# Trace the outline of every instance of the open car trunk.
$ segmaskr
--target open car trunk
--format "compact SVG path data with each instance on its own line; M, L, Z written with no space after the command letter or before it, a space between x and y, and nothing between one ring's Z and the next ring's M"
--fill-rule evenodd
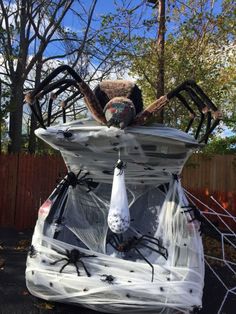
M159 125L154 125L147 127L134 127L123 130L99 126L94 122L84 120L36 131L37 135L53 147L60 150L68 169L68 174L55 189L40 209L32 241L32 246L27 260L26 277L27 287L33 295L48 300L78 304L99 311L111 313L188 313L196 307L201 307L204 281L204 267L202 241L199 231L199 222L194 219L193 212L181 186L179 176L186 161L199 144L192 136L181 131ZM127 230L121 233L115 233L110 230L107 221L110 207L114 166L119 157L125 162L124 172L130 221Z

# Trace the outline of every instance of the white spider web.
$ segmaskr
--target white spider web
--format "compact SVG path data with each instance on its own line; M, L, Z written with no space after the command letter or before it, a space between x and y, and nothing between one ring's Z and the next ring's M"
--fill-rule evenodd
M211 299L211 304L216 307L214 313L221 314L231 314L235 313L236 301L236 224L236 217L231 214L229 210L225 209L213 196L209 196L214 205L214 209L205 204L187 190L185 190L186 195L190 202L198 208L201 209L201 213L206 221L208 231L211 236L203 236L204 249L205 253L205 263L211 274L205 277L206 281L213 277L218 283L217 289L220 289L221 293L216 292L215 296L210 290L215 288L213 284L205 283L204 294L212 293L214 299ZM203 303L203 313L213 313L211 308L206 308Z

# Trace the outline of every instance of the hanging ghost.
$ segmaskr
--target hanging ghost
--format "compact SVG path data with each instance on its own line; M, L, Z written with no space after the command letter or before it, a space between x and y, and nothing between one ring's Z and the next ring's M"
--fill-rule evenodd
M123 162L119 159L115 166L113 180L112 191L111 195L110 206L108 214L108 225L111 231L115 233L122 233L126 231L129 227L130 223L130 216L126 189L125 182L124 170L125 166Z

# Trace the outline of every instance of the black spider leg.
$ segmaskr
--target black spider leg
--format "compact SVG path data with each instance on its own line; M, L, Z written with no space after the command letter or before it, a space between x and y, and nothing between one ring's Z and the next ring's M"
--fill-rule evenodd
M47 126L49 127L51 123L51 118L52 110L52 106L54 99L51 94L49 101L48 108L48 113Z
M50 196L49 198L56 198L53 204L47 217L46 216L46 221L49 225L50 224L54 223L60 225L62 221L66 203L68 195L68 189L70 185L74 186L73 185L75 174L73 172L69 172L60 183L53 192ZM60 232L59 228L58 230L55 231L53 238L57 238ZM54 219L55 215L57 215L57 220ZM46 229L46 225L45 223L45 227ZM58 216L57 214L58 211Z
M190 112L193 116L194 115L190 120L186 130L189 131L190 127L191 127L195 117L195 114L192 109L190 110L191 107L189 106L187 101L186 98L179 92L185 91L189 96L192 101L196 104L201 116L196 133L195 134L195 139L199 138L198 137L204 121L205 116L203 112L202 111L204 108L205 107L201 100L187 84L189 82L184 82L178 87L167 95L168 99L170 99L174 97L177 97Z
M208 118L207 127L205 133L199 141L199 143L203 142L203 141L207 142L209 136L213 131L220 121L220 116L216 106L213 103L209 98L203 91L196 83L195 81L191 80L187 80L178 86L170 92L167 94L167 98L170 99L177 96L181 91L186 91L190 97L197 106L199 110L201 113L201 118L196 135L198 137L201 127L202 124L205 117L204 114L205 113L210 110L214 112L214 121L209 128L209 116ZM180 97L179 99L181 101L182 101ZM208 114L211 115L211 113Z
M59 272L62 273L66 266L70 265L68 264L73 264L75 266L77 273L78 277L80 274L79 269L77 263L75 262L76 263L72 263L69 261L69 257L65 258L67 257L63 258L62 258L54 262L50 263L50 265L54 265L58 263L59 262L63 261L67 261L68 262L64 264L61 268ZM61 251L60 254L64 255Z
M82 260L78 260L78 262L80 262L83 267L85 271L87 276L90 277L91 277L91 275L88 271L83 261ZM89 257L91 256L87 256L85 257Z
M91 188L96 188L98 184L98 183L93 181L93 178L88 178L87 176L91 173L87 172L83 175L83 176L79 178L79 174L80 175L82 171L81 169L77 175L77 184L80 185L86 185L88 189L86 192L88 193L93 189Z
M70 67L67 65L63 65L61 66L60 66L53 71L37 86L35 90L32 91L31 96L33 98L35 98L40 92L44 90L45 86L48 86L51 81L59 74L64 71L67 71L73 78L77 83L83 82L82 78Z
M135 251L145 260L152 269L152 277L151 282L153 282L154 278L154 267L148 260L140 251L138 248L134 247Z
M42 128L46 129L42 116L42 114L41 109L39 105L39 101L37 101L35 102L35 106L32 104L30 104L30 107L32 112L36 118Z
M76 100L74 100L77 96L81 95L81 94L80 90L79 90L75 92L65 100L63 102L62 100L61 106L62 110L53 115L54 119L62 113L63 115L63 123L67 122L66 121L66 117L65 110L71 106ZM67 86L63 86L63 88L59 89L55 94L51 95L49 102L48 111L48 126L50 126L51 122L51 118L52 118L51 114L52 110L52 104L54 100L54 98L64 91L65 87L67 87ZM81 108L77 113L79 113L82 111L86 110L88 108L85 106ZM75 101L68 105L68 103L72 101L73 100ZM68 86L69 88L72 85Z
M64 264L61 268L59 272L62 273L62 272L66 266L70 264L71 263L70 260L70 252L67 248L66 251L67 252L64 252L60 251L60 252L55 249L54 249L58 254L66 256L63 258L61 258L55 261L50 263L50 265L54 265L62 261L66 261L67 263ZM77 272L78 276L79 274L79 273L76 265L75 265ZM73 264L75 264L74 262Z
M197 85L195 81L191 80L186 80L181 84L167 94L167 98L170 99L176 96L183 90L185 90L185 87L188 86L192 87L198 94L201 98L203 102L207 105L208 108L215 112L217 111L217 107L214 104L198 85Z
M120 242L117 234L113 234L112 236L108 241L109 244L116 250L117 250L117 248L120 244Z
M206 130L205 134L208 134L209 131L211 126L212 117L210 112L208 110L207 115L207 121ZM207 145L208 138L209 137L205 137L204 141Z
M157 249L154 249L153 247L143 243L138 243L140 244L144 247L145 247L157 253L162 256L167 260L168 256L168 253L166 252L164 253ZM156 243L151 243L154 244Z
M126 241L124 241L123 234L118 234L120 235L114 234L113 234L111 238L108 241L109 244L117 251L123 253L127 252L134 247L131 245L129 249L125 249L125 250L120 249L121 246L122 248L122 245L126 244Z
M217 112L217 108L214 104L210 99L204 92L200 87L200 86L196 84L196 82L192 80L189 80L187 81L190 86L196 90L196 91L203 100L205 104L206 104L208 108L215 112L216 110Z
M63 270L70 264L71 264L71 262L67 260L67 263L62 266L59 272L62 273ZM80 273L78 267L76 263L73 263L74 267L75 266L77 273L78 277Z
M40 96L43 96L57 88L59 88L58 91L52 94L51 95L49 100L48 111L48 117L47 126L50 126L51 121L52 107L53 101L63 92L68 88L71 86L75 86L78 89L79 89L79 87L76 82L75 80L69 79L62 79L58 81L51 84L44 89L40 94ZM65 109L64 105L62 108L62 112L64 113ZM65 113L63 116L63 122L66 122L64 121L65 119L64 117ZM80 90L78 90L78 93L79 94L80 94Z
M50 263L50 265L54 265L62 261L68 261L68 258L64 257L65 258L62 258ZM60 254L62 254L61 252ZM64 254L63 253L63 255L64 255ZM60 270L60 272L61 272L61 271Z
M80 83L83 82L83 81L79 75L71 68L67 65L62 65L56 69L43 80L33 91L29 93L30 102L32 102L31 105L31 109L32 111L35 115L38 121L43 128L46 128L44 124L43 119L41 119L41 109L39 115L39 109L40 109L35 100L35 98L56 88L60 85L61 85L64 80L60 80L57 82L50 85L49 84L58 74L66 70L74 79L75 80L72 85L76 86L76 83ZM45 87L49 85L49 87L45 88ZM33 109L35 105L36 109Z
M147 235L143 235L143 236L138 239L138 240L143 241L141 240L146 241L147 241L152 244L156 245L158 248L158 250L153 248L154 247L149 247L148 245L142 244L144 246L158 253L163 256L167 261L168 257L168 252L166 248L161 245L160 246L160 241L157 239ZM162 252L163 250L164 252L164 253ZM145 239L146 238L148 239Z
M45 86L35 97L37 98L41 98L50 92L51 92L56 89L59 89L64 87L64 90L61 91L63 91L70 86L76 86L76 81L72 79L61 79L57 81ZM33 90L32 95L34 92Z
M208 132L206 132L204 136L199 140L199 144L200 143L204 142L207 143L209 136L214 130L220 122L220 118L216 118L209 129Z
M90 277L91 277L91 275L87 269L87 268L84 263L81 259L82 258L83 258L98 257L95 255L83 255L83 252L82 255L80 259L78 259L77 263L80 262L83 267L85 271L87 276Z
M203 112L206 107L198 95L193 91L191 87L187 86L186 85L185 90L188 94L193 102L196 104L201 116L199 124L195 135L195 139L198 139L200 131L201 131L203 123L204 123L205 117L205 116L204 112Z
M79 90L75 92L69 97L61 103L63 118L63 123L66 123L66 109L67 109L77 100L75 100L77 96L81 95L81 94L80 90ZM85 107L83 107L76 113L80 113L80 112L85 110L86 109L88 108L84 106ZM67 104L71 101L74 100L70 105ZM74 114L74 119L76 119L75 115ZM78 84L76 87L78 88Z
M206 106L208 110L208 119L206 131L205 133L199 141L199 143L203 142L207 143L209 135L210 135L219 123L220 121L220 116L216 106L214 104L204 92L196 83L196 82L192 80L188 80L187 83L200 97L200 98ZM209 117L209 116L212 117L211 113L209 112L210 110L216 114L215 118L214 116L214 121L210 127L208 126L210 118Z
M183 95L179 94L176 95L176 96L183 104L191 114L189 122L186 128L185 132L188 133L195 119L196 115L192 108L191 108L186 100Z
M182 206L182 208L188 208L181 213L192 213L191 218L193 218L189 220L190 223L196 220L200 223L200 227L198 231L200 232L200 235L202 235L203 231L203 224L205 224L205 220L206 221L204 217L201 213L200 209L193 205L185 205L187 206Z
M145 247L150 249L150 250L154 251L162 256L167 260L168 258L168 253L167 249L160 245L159 240L157 239L149 239L148 236L144 235L144 236L137 239L137 245L140 244ZM150 243L151 244L155 245L159 248L157 249L153 248L153 247L146 244L142 243L142 241L146 241ZM153 241L156 240L157 242ZM144 238L147 237L147 239ZM164 253L162 252L163 250L164 252Z

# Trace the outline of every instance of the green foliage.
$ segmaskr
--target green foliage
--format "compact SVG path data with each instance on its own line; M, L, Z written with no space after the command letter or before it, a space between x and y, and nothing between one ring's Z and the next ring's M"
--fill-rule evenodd
M235 85L236 79L235 69L236 59L234 38L235 38L234 18L235 4L231 1L223 1L220 12L211 7L211 2L207 0L195 0L186 2L181 6L173 2L167 9L167 14L173 25L167 24L167 33L165 47L165 85L166 93L188 78L194 79L203 89L216 105L223 112L225 124L233 130L235 130L236 106L236 89ZM147 38L134 38L133 45L134 45L133 52L125 53L131 63L130 74L138 78L137 81L143 91L144 99L146 105L155 100L157 88L156 81L158 62L158 55L156 47L156 39L151 37ZM185 128L188 118L188 114L177 101L171 101L170 105L165 110L165 123L172 125L170 126ZM145 23L149 28L153 25L153 18L150 18L150 24L146 20Z
M204 147L203 152L203 153L212 155L215 154L236 154L236 135L234 136L224 138L220 138L214 137L209 143L209 144Z

